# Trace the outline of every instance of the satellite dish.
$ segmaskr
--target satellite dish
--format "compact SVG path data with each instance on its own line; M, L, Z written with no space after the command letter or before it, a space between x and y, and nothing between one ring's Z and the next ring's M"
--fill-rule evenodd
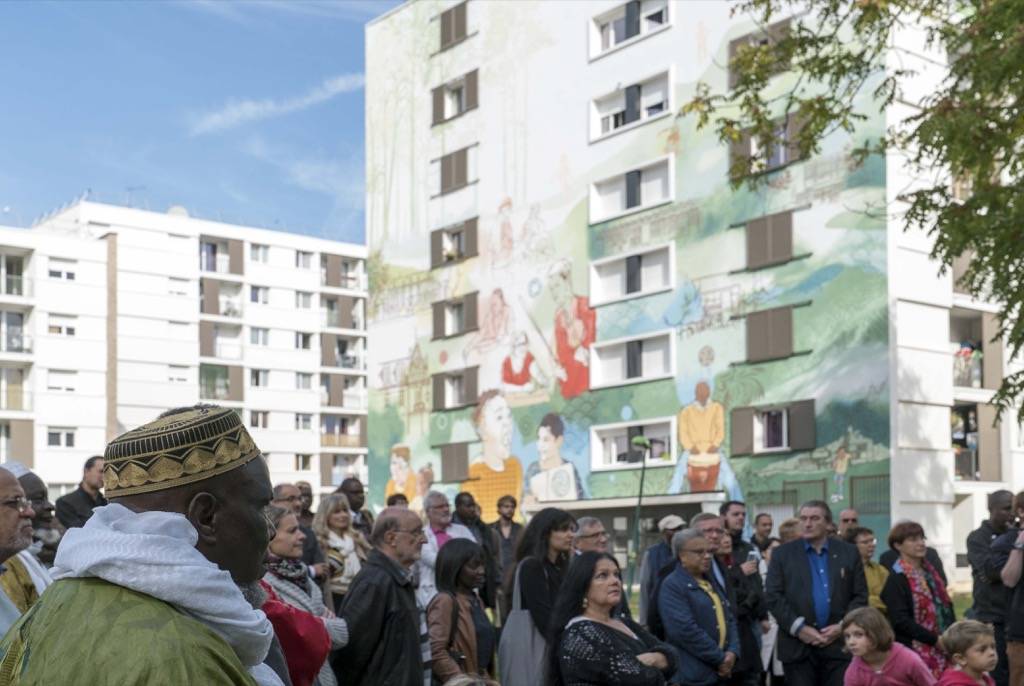
M173 205L167 210L167 214L171 216L189 217L189 213L187 209L183 206L179 205Z

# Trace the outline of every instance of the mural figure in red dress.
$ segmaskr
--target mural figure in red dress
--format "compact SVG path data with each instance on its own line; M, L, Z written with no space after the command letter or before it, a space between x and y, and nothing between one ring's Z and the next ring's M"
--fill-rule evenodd
M589 389L589 353L596 336L596 313L589 305L588 297L574 295L572 287L572 268L569 260L561 260L553 265L548 275L548 287L556 306L554 327L556 366L555 372L563 398L570 399Z

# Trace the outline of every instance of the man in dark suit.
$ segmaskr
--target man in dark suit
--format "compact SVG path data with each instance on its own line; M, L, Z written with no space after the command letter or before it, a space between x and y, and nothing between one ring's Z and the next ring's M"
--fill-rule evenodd
M845 614L850 610L867 605L868 591L862 564L856 547L828 536L828 528L833 519L829 505L822 501L809 501L800 506L799 515L802 538L785 544L774 551L767 575L765 593L769 608L779 625L778 654L784 665L787 686L841 686L850 657L844 652L840 624Z

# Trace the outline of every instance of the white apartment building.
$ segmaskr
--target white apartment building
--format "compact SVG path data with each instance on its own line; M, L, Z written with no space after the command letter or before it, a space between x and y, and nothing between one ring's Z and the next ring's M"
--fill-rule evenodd
M82 201L49 215L28 230L0 229L0 367L0 455L29 463L59 493L75 487L85 458L101 453L106 441L174 407L208 401L237 409L266 455L274 482L307 480L317 492L329 492L349 474L366 480L366 365L365 304L367 282L365 247L306 236L196 219L179 207L160 213Z
M642 528L656 540L655 521L669 511L687 516L735 497L781 521L803 500L825 499L837 510L853 506L883 541L892 521L919 520L955 578L966 580L965 537L984 517L987 492L1024 487L1024 435L1012 419L993 429L994 410L986 404L1011 364L995 337L995 308L956 291L954 274L939 275L928 236L904 232L897 196L915 183L896 156L854 164L849 151L907 116L943 71L942 61L913 29L899 35L890 65L918 70L898 102L881 110L867 83L857 104L868 116L853 132L833 131L809 159L787 143L771 149L761 188L730 188L729 163L760 145L746 133L729 146L678 112L702 81L719 93L733 80L728 59L743 43L768 40L808 17L789 17L765 28L718 0L488 0L412 0L367 24L367 240L381 266L368 315L375 346L369 394L371 472L392 475L371 485L371 502L433 480L440 489L471 491L492 518L495 498L508 493L534 509L547 503L602 516L623 562L632 551L633 509L643 482ZM780 104L800 75L782 70L768 86ZM779 132L790 140L800 121L779 114ZM641 435L652 444L646 454L630 446Z

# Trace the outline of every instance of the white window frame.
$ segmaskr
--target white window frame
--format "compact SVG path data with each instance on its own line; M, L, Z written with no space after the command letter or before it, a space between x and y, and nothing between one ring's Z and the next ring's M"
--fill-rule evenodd
M168 294L174 296L188 296L188 286L190 280L176 277L168 277Z
M265 264L269 263L269 245L257 243L250 243L250 257L251 261Z
M75 281L78 262L77 260L69 259L65 258L49 257L47 267L49 278L70 281Z
M589 354L589 363L591 371L589 376L591 390L643 383L674 378L676 374L677 339L674 329L662 329L641 335L622 337L592 344ZM599 353L601 349L618 345L624 345L629 342L656 338L667 337L669 344L669 368L667 372L656 376L643 376L608 382L594 383L595 374L593 371L600 362Z
M299 472L312 471L312 454L294 454L294 471Z
M673 64L668 67L648 73L615 90L603 92L591 98L588 104L588 120L590 124L590 143L595 143L655 121L665 118L675 111L675 98L673 86L675 75L675 68ZM597 101L620 92L625 96L625 88L631 85L641 84L656 78L665 75L667 99L665 109L661 112L651 116L646 116L642 107L640 119L617 128L613 128L606 132L600 132L600 120L594 121L597 116Z
M295 307L298 309L312 309L313 293L306 291L295 291Z
M308 251L296 250L295 253L295 267L301 269L311 269L313 261L313 253Z
M250 345L262 347L266 347L269 346L269 328L261 327L250 327Z
M269 411L265 410L250 410L249 425L250 428L259 429L267 429L269 426Z
M589 49L589 61L591 62L623 49L649 37L660 34L672 27L674 19L674 13L671 0L667 0L664 8L666 13L665 21L655 29L646 30L646 16L642 12L642 5L641 3L640 30L638 34L602 50L601 31L602 25L609 22L621 12L624 16L626 3L621 4L592 18L589 27L590 42Z
M675 290L677 282L676 267L676 245L674 241L601 258L591 261L590 265L589 294L589 302L592 307L610 304ZM668 249L669 276L667 285L658 288L648 289L641 288L637 293L623 293L622 295L609 298L597 298L594 292L595 284L599 283L598 267L618 261L625 262L628 258L638 255L644 255L657 252Z
M754 409L753 426L753 454L766 454L791 452L790 443L789 420L789 407L785 405L775 406L758 407ZM764 447L764 427L763 416L771 412L782 412L783 446L769 448Z
M311 430L313 425L313 416L309 413L295 413L294 424L295 422L295 430Z
M639 164L631 165L618 173L594 181L590 184L588 198L588 223L592 226L675 202L676 190L676 168L674 155L663 155ZM595 217L594 210L598 197L598 185L625 176L632 171L643 170L662 163L667 161L668 189L667 197L655 202L645 203L641 193L641 204L635 207L628 208L603 216Z
M449 374L445 379L445 408L456 408L464 406L466 398L465 395L465 379L462 372ZM458 397L455 396L458 392Z
M76 442L75 435L77 430L73 427L47 427L47 440L46 447L52 449L56 448L63 449L76 448ZM58 442L55 444L50 441L52 435L58 435Z
M168 383L188 383L188 373L189 367L186 365L178 365L170 364L168 367Z
M77 332L77 316L54 313L49 313L47 319L47 331L49 335L64 337L75 337ZM53 323L53 317L58 318L57 323Z
M57 392L75 392L77 384L77 372L73 370L47 369L47 390ZM60 380L63 375L64 379Z
M308 350L312 349L313 334L308 332L295 331L295 348L298 350Z
M249 377L250 387L265 388L269 386L269 369L251 368Z
M639 420L590 426L590 448L591 472L615 471L641 468L641 462L607 465L603 464L603 443L600 436L600 432L614 431L635 426L650 426L667 423L669 426L668 445L666 449L670 456L669 460L647 458L645 461L648 467L667 466L672 466L677 463L679 455L677 436L677 420L676 415L672 415Z
M312 390L312 384L313 374L309 372L296 372L295 381L296 390Z
M269 304L269 286L250 285L250 297L249 302L252 304L261 305L265 305Z

